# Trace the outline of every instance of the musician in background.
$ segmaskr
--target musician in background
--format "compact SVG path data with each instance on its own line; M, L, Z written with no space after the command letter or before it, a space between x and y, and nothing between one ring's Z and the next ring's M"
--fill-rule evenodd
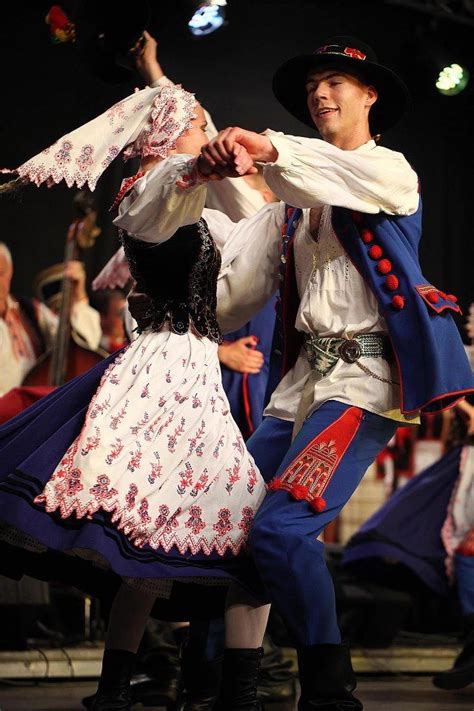
M10 251L5 243L0 242L0 396L19 386L40 355L50 346L57 329L58 317L48 306L37 299L15 298L10 291L13 272L13 263ZM64 273L73 283L73 304L71 318L72 328L79 334L86 345L93 350L98 348L101 337L100 318L98 313L90 307L85 285L86 278L83 263L76 261L70 261Z

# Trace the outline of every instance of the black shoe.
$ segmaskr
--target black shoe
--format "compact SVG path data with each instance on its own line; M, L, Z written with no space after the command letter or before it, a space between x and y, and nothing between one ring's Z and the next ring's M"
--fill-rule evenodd
M460 689L465 687L474 682L474 615L471 615L464 619L464 623L466 638L465 644L463 649L454 662L452 669L436 674L433 678L433 684L438 688L448 690Z
M343 644L322 644L305 647L298 649L298 656L299 674L301 686L301 695L298 706L298 711L362 711L363 704L350 693L356 688L356 679L352 667L349 648Z
M131 652L124 650L117 650L105 649L104 654L101 675L97 692L90 707L91 711L131 711L132 707L132 700L130 688L130 681L132 676L136 658L136 655Z
M262 711L262 707L257 697L257 690L260 664L263 654L263 648L256 649L225 649L223 659L221 688L218 700L214 707L215 711Z

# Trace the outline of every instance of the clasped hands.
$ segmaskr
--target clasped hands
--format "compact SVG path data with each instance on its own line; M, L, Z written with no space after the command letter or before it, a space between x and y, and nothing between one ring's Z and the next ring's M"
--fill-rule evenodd
M231 127L220 131L217 136L202 147L201 154L198 159L198 168L200 173L210 180L220 180L227 177L238 177L254 174L258 172L254 162L274 162L278 156L277 151L267 136L236 127Z

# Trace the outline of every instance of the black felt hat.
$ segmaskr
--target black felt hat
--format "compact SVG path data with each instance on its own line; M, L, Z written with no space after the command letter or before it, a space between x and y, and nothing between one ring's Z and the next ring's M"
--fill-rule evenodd
M130 56L130 51L146 30L150 20L150 8L148 0L136 0L132 3L119 3L114 0L81 0L75 16L76 45L82 60L93 74L110 83L119 83L130 79L130 73L133 69L133 63Z
M307 105L306 81L309 72L329 66L355 76L366 84L374 86L378 93L378 98L370 111L370 126L373 134L382 133L396 124L405 112L409 97L408 89L400 77L390 69L380 64L373 49L362 41L350 36L337 36L327 40L311 54L300 55L285 62L276 72L273 79L273 90L277 99L291 114L310 127L316 129Z

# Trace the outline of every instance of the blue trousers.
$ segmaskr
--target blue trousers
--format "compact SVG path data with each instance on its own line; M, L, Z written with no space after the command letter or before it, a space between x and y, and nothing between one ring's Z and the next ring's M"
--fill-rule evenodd
M337 622L333 583L324 558L324 545L317 539L327 524L337 516L356 488L368 467L394 434L397 422L335 401L328 401L308 418L295 439L291 441L293 423L268 416L248 441L247 445L266 481L275 480L277 490L269 491L254 520L250 536L251 551L270 598L284 619L298 646L331 643L339 644L341 640Z

